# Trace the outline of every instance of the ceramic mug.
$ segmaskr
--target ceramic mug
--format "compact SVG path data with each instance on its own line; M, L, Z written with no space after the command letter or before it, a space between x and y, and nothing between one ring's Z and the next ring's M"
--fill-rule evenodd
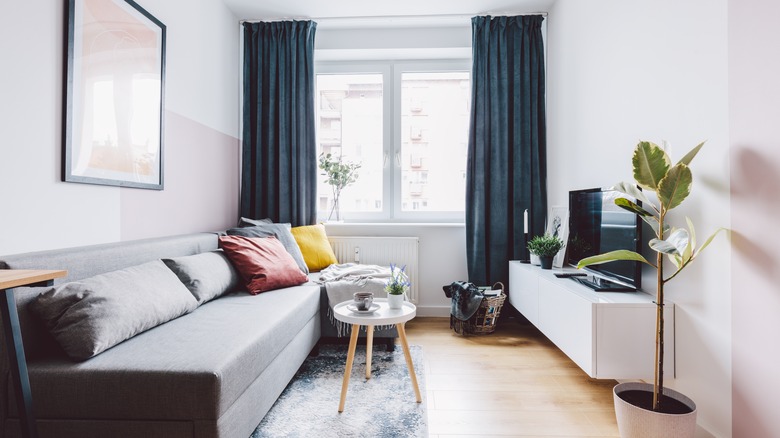
M369 292L357 292L353 294L355 306L358 310L363 311L369 310L373 301L373 293Z

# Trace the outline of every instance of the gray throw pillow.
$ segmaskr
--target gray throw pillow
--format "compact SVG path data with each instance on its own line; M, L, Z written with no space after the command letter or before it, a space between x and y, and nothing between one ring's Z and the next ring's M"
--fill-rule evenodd
M260 224L255 226L247 227L233 228L226 231L227 235L233 235L245 237L264 237L275 236L283 245L287 251L293 258L298 266L304 274L308 274L309 271L302 254L300 248L297 243L290 230L291 226L289 223L278 223L274 224Z
M30 309L43 320L49 331L69 356L76 360L86 360L136 335L194 310L198 305L194 297L178 278L160 259L140 265L99 275L82 280L61 285L42 293L30 303Z
M213 251L193 255L162 260L177 276L180 280L194 296L200 305L235 289L239 284L239 275L229 260L222 251Z
M272 224L273 220L269 218L259 219L253 219L241 217L238 225L240 227L248 227L260 225L265 224Z

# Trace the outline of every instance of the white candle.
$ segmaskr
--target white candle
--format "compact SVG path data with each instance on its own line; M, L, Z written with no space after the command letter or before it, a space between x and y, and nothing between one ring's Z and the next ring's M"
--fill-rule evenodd
M528 234L528 209L525 209L524 214L524 233L527 234Z

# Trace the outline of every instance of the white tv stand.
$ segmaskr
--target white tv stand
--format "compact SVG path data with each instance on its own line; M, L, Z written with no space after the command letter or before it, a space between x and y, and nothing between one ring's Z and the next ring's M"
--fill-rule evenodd
M591 377L601 379L653 379L654 367L656 307L653 296L643 292L597 292L568 278L558 278L553 274L563 272L577 272L573 269L561 270L543 270L538 266L509 261L509 302L570 358ZM665 301L665 363L666 377L674 378L674 303Z

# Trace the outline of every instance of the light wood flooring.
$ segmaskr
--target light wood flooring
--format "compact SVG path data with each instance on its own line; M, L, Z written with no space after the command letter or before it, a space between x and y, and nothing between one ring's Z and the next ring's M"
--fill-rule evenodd
M591 379L534 327L520 319L501 314L497 330L489 335L462 337L450 329L448 318L416 318L406 324L409 343L423 346L426 387L426 397L429 432L431 438L468 437L618 437L611 392L616 381Z

